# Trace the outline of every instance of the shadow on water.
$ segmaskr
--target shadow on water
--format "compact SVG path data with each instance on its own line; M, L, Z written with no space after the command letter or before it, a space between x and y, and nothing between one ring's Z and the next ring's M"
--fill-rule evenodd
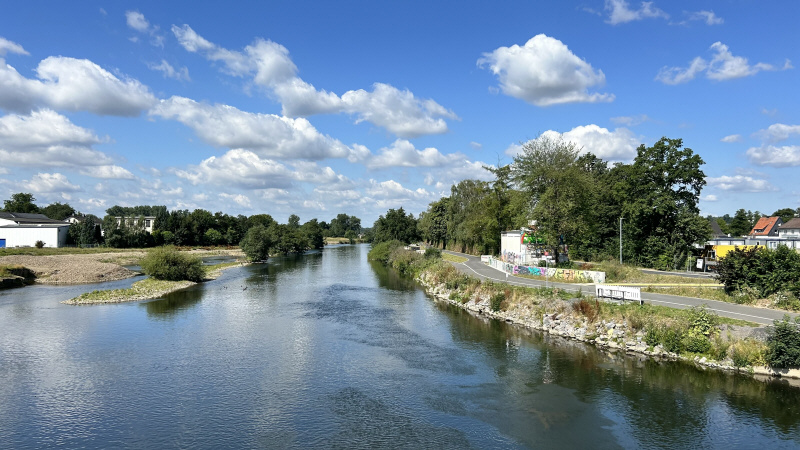
M770 423L782 438L794 440L800 438L800 389L779 378L761 382L750 376L703 368L681 361L659 361L638 354L603 350L587 344L472 314L453 305L437 302L438 308L448 313L453 340L481 347L491 362L505 392L501 394L512 403L525 403L531 394L550 383L570 389L581 402L614 404L613 411L621 416L613 419L633 425L628 431L640 442L670 442L688 444L722 433L717 428L722 421ZM713 417L715 412L709 408L709 402L721 402L729 412Z
M376 261L369 261L370 266L377 279L378 283L380 287L396 291L412 291L418 288L419 286L415 281L408 277L405 277L399 274L396 270L387 267L381 263Z
M203 298L205 290L205 286L201 283L182 290L170 293L159 299L139 304L146 309L148 317L159 319L172 319L186 312L199 304Z

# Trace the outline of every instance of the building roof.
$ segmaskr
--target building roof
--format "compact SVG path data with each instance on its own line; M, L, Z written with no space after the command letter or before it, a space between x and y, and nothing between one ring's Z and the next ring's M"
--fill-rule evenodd
M712 237L727 237L727 234L722 232L722 231L719 225L716 220L709 220L709 222L712 232Z
M16 222L16 223L21 225L36 224L64 224L64 222L48 218L48 217L42 214L25 213L7 212L0 212L0 219L4 219Z
M793 218L782 225L781 224L781 229L800 229L800 218Z
M753 228L749 234L752 236L767 236L774 233L775 228L782 223L780 217L775 216L773 217L761 217Z

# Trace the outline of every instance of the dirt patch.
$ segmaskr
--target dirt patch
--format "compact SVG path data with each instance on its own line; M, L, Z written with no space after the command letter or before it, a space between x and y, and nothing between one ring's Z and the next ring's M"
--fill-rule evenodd
M14 264L26 267L34 272L39 283L52 284L77 284L121 280L138 274L115 263L103 262L119 256L115 253L97 253L95 254L54 255L43 256L15 255L0 257L0 264ZM131 258L135 256L129 253L124 256ZM145 252L142 252L137 258L143 256Z

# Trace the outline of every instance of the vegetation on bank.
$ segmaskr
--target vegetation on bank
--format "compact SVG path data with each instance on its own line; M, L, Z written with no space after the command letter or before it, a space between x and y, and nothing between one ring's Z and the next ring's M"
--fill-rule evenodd
M528 288L478 280L461 273L449 263L435 256L404 250L400 242L388 242L374 246L369 257L396 269L402 274L419 278L422 274L436 285L442 285L450 291L450 300L464 304L487 299L491 311L524 312L541 319L547 314L567 315L588 324L607 323L625 323L629 329L637 333L650 349L657 347L690 359L696 357L719 361L728 361L735 367L769 366L775 368L800 367L800 323L785 318L769 328L766 342L750 338L740 338L727 331L727 326L756 326L745 321L720 317L703 307L684 310L652 305L616 304L601 302L581 292L575 293L553 288Z
M150 250L144 258L140 261L140 265L144 273L157 280L174 281L185 281L200 282L205 278L206 271L200 258L177 250L174 247L168 246Z
M62 303L75 305L84 304L117 303L131 301L144 300L157 298L167 294L190 286L196 283L187 280L179 281L158 280L150 278L134 282L128 289L95 290L65 301Z

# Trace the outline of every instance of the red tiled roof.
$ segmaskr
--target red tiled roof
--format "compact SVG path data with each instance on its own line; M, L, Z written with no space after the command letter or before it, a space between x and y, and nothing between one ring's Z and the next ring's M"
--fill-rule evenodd
M777 222L781 218L777 217L761 217L753 228L750 233L751 236L767 236L772 230Z

